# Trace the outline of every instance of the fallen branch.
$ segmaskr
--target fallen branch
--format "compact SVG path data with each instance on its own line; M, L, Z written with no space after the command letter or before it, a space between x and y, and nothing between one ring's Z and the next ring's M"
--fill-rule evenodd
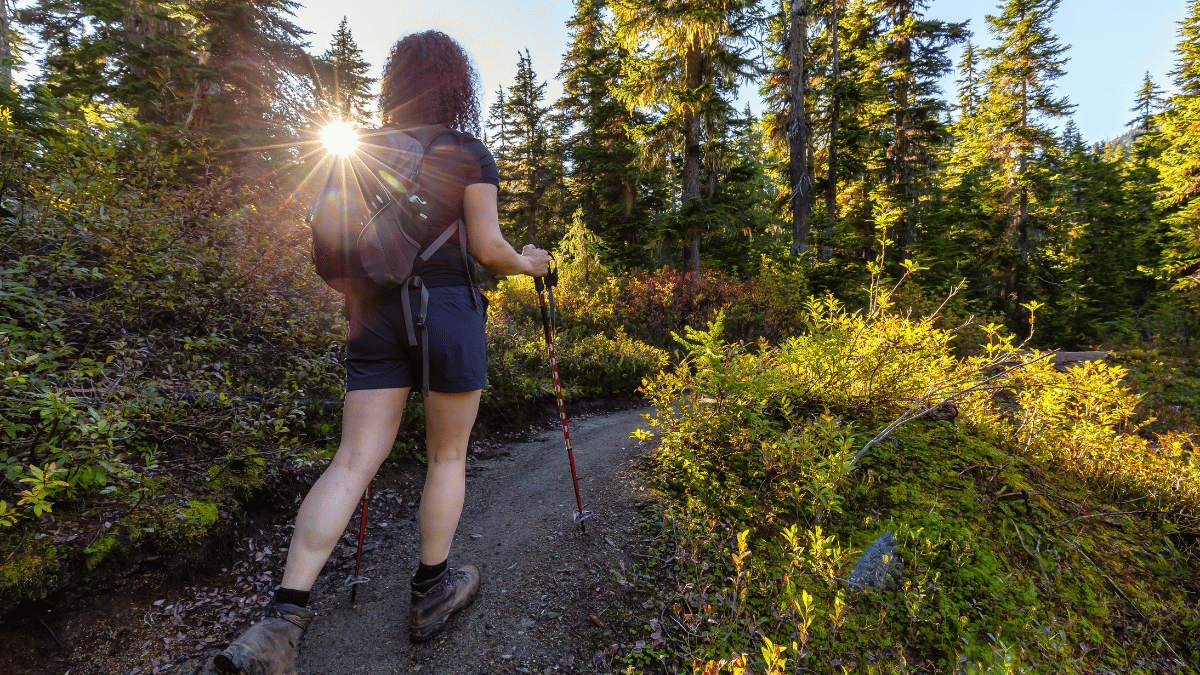
M983 379L973 386L956 391L933 406L927 404L932 397L946 388L938 389L926 394L919 399L904 413L881 431L858 451L850 463L848 471L853 469L864 454L873 446L886 439L898 428L906 423L924 416L939 406L952 402L967 395L987 388L990 383L998 379L1006 377L1015 370L1026 367L1048 358L1053 355L1048 353L1036 359L1025 362ZM983 367L993 366L997 364L989 364Z

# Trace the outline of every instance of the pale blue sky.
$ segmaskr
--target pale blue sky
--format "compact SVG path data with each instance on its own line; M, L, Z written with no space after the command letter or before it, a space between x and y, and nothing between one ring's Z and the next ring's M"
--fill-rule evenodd
M562 88L555 80L568 39L566 24L574 10L570 0L308 0L308 6L297 10L296 24L314 32L310 37L315 52L324 51L342 15L377 75L392 43L403 34L432 27L457 38L472 55L479 67L483 91L485 116L499 86L510 87L515 75L519 51L528 48L538 77L548 81L547 102L556 99ZM1132 100L1147 69L1158 84L1168 90L1179 23L1185 16L1186 0L1063 0L1053 27L1063 44L1071 45L1066 75L1058 81L1060 91L1076 105L1075 118L1086 140L1095 141L1121 136L1131 115ZM976 44L987 45L991 39L983 15L998 12L995 0L931 0L926 16L951 21L969 20ZM758 93L749 90L744 96L756 101ZM948 78L948 95L953 97L952 78Z

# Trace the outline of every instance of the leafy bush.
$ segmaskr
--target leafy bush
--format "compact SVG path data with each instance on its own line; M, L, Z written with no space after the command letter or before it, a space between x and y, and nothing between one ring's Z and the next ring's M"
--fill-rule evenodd
M326 445L336 410L322 401L340 398L341 374L333 298L309 272L306 231L299 206L270 185L237 186L190 138L155 139L127 121L119 109L96 109L83 120L66 120L56 135L34 138L2 117L0 264L0 448L0 523L12 529L55 525L92 533L105 521L134 541L154 540L167 547L182 546L204 532L186 528L188 498L200 495L228 506L278 472ZM20 553L32 569L56 550L49 540L27 541ZM30 580L5 578L0 600L12 600L15 585ZM4 540L6 550L25 540L15 533ZM35 595L44 579L19 591Z
M966 672L985 667L1027 673L1052 667L1081 672L1131 659L1174 659L1192 648L1184 637L1200 620L1189 594L1199 592L1195 559L1174 550L1187 544L1178 531L1200 532L1200 467L1186 434L1168 434L1151 443L1137 434L1133 416L1139 397L1123 386L1124 368L1096 363L1056 370L1044 353L1023 353L993 325L983 327L990 344L980 357L955 358L950 334L927 320L895 315L884 296L868 311L850 312L831 299L809 300L805 320L808 331L775 345L726 343L720 315L705 331L684 331L685 362L647 384L646 391L660 411L638 435L659 438L656 475L674 499L665 515L666 540L652 565L668 560L659 583L677 582L668 607L679 628L675 649L694 655L695 672L842 672L842 666L874 672ZM904 576L896 591L849 592L844 582L856 557L883 530L895 531ZM953 403L958 413L958 427L918 419ZM1129 602L1140 618L1127 618Z
M498 292L491 293L491 315L488 323L489 385L484 394L484 407L507 417L529 400L553 397L549 356L540 319L536 323L523 314L528 294L522 291L532 289L532 281L527 278L506 280ZM555 339L558 366L564 397L568 400L608 397L633 397L645 378L654 375L666 365L667 355L661 350L632 339L619 328L610 337L601 333L587 334L578 329L560 331Z

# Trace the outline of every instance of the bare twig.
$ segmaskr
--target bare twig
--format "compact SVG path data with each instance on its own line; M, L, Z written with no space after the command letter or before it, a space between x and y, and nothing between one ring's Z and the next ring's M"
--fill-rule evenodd
M1010 518L1010 522L1012 525L1022 547L1029 557L1036 562L1041 572L1044 579L1049 578L1042 563L1039 556L1036 555L1028 549L1019 530L1014 521Z
M1159 510L1136 510L1138 511L1116 512L1101 512L1082 515L1062 521L1052 526L1054 528L1079 520L1090 518L1110 516L1141 515L1167 515L1196 520L1200 520L1200 517L1176 512L1167 512Z
M22 546L25 539L28 534L28 530L25 530L22 534L22 536L16 547L13 548L13 549L5 559L4 562L5 566L8 562Z

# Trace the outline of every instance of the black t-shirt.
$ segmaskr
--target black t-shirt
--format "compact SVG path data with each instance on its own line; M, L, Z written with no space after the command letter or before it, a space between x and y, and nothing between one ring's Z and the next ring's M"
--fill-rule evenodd
M433 224L423 245L427 245L439 236L445 228L463 216L463 199L466 186L479 183L488 183L499 186L499 174L493 155L481 141L464 132L438 126L409 130L410 134L422 141L432 138L431 142L425 149L421 182L433 198L429 221ZM459 285L469 285L470 279L464 266L458 237L456 233L425 262L418 260L414 273L420 276L425 285L431 287ZM468 253L468 263L474 272L475 260Z

